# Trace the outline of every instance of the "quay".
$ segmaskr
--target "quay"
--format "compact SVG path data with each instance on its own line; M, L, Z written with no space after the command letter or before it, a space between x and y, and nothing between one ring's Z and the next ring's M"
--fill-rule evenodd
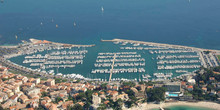
M0 46L0 48L15 48L20 47L18 45L14 45L10 46L11 45L7 46Z
M64 46L69 47L91 47L95 46L95 44L89 45L81 45L71 44L61 43L53 42L45 40L42 41L42 40L35 39L31 38L30 41L34 44L43 44L41 43L46 44L51 44Z
M195 51L215 51L216 53L220 53L220 50L205 49L193 47L178 45L171 44L159 43L150 42L140 41L131 40L119 39L113 39L111 40L100 40L103 42L120 42L135 43L140 44L151 45L161 47L165 47L176 48L191 49Z
M116 54L115 52L112 64L112 67L110 73L109 80L109 84L111 81L111 79L114 67L114 63L116 58Z

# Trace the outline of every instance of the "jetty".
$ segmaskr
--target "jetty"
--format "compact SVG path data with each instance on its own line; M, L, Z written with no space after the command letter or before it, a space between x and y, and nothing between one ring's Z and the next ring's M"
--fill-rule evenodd
M67 47L90 47L95 46L95 44L89 45L79 45L73 44L61 43L53 42L45 40L40 40L31 38L30 41L34 44L53 44Z
M93 68L91 73L95 74L96 73L111 73L111 72L116 74L117 73L141 73L145 72L145 68L144 70L145 64L145 60L146 59L142 58L141 54L139 54L136 52L108 52L104 53L98 53L98 55L95 63L94 64L95 69L94 70ZM113 66L115 67L114 70L109 69ZM116 57L117 57L117 59L113 59ZM114 64L112 63L113 61L114 63Z
M112 74L114 67L114 63L116 58L116 54L114 54L114 56L112 64L111 70L109 78L109 84L111 81Z
M141 41L130 40L122 39L114 39L110 40L100 40L103 42L121 42L125 43L140 44L149 45L153 46L164 47L175 48L190 49L196 51L214 51L218 53L220 53L220 50L205 49L193 47L188 46L176 45L172 44L158 43L151 42Z

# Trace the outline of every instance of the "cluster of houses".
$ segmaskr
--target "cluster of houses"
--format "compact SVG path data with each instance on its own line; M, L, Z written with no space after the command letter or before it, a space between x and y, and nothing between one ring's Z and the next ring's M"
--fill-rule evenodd
M193 100L193 96L186 95L185 92L188 91L193 91L196 82L195 78L190 76L186 76L184 81L166 82L160 83L156 83L151 86L143 84L138 84L136 81L136 86L133 87L129 86L125 86L120 83L114 84L107 84L105 88L101 88L101 83L91 83L86 82L82 83L83 82L75 83L69 82L55 83L55 79L42 80L39 78L29 78L25 76L18 74L14 74L8 71L8 68L4 67L0 65L0 104L2 108L7 109L13 110L24 109L33 109L37 108L42 107L47 110L66 110L69 106L73 106L77 103L83 106L86 102L78 102L74 103L73 100L69 100L69 97L76 97L81 92L85 92L88 90L93 90L98 89L100 91L92 93L92 104L93 108L98 108L100 104L104 104L108 105L110 99L115 102L119 99L126 101L130 100L128 94L120 91L132 90L135 94L135 96L139 99L147 98L145 90L148 89L152 89L158 87L165 87L166 91L165 95L167 101L174 100L182 100L186 101ZM215 90L207 91L207 85L204 84L202 88L203 92L205 93L209 92L213 94L216 94L220 96L220 92ZM210 77L209 79L213 84L216 88L220 88L220 83L216 81L214 77ZM63 99L57 102L57 98ZM200 83L205 83L201 81Z
M50 110L67 109L67 107L72 106L75 104L72 100L68 100L68 97L76 97L81 92L85 92L88 90L93 90L99 88L101 89L100 84L78 83L64 82L55 84L55 79L52 79L42 80L39 78L28 78L28 77L17 74L10 73L6 67L0 66L0 104L3 109L17 110L20 109L33 109L37 108L41 106L45 109ZM125 101L129 99L128 94L124 93L120 93L118 92L119 88L119 86L114 85L107 85L106 87L107 91L103 91L101 90L97 93L93 93L92 98L93 96L92 100L94 108L96 108L102 103L108 104L109 102L106 97L110 96L113 101L117 101L119 99L125 100ZM83 105L86 103L82 102L77 102L77 104ZM55 101L58 97L62 99L58 102ZM131 89L127 87L125 87L123 88L126 89ZM135 92L135 90L138 92L135 88L133 88ZM104 102L101 100L105 100Z
M68 101L68 97L69 95L75 93L73 92L86 91L89 87L90 89L90 85L87 85L79 83L63 83L55 84L55 80L53 79L49 79L45 81L44 81L39 78L28 78L28 77L17 74L10 73L6 67L0 66L0 101L2 109L6 109L15 110L28 108L31 109L39 108L37 107L41 106L45 109L50 110L65 109L69 106L73 105L73 101ZM59 103L54 103L57 97L63 98L62 99L62 101L57 102ZM45 97L43 93L48 93Z

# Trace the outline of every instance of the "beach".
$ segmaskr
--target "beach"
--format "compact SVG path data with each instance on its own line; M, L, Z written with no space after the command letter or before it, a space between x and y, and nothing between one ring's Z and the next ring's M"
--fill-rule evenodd
M190 102L180 101L178 102L173 102L158 104L149 104L145 103L141 104L138 106L127 109L128 110L148 110L155 109L159 109L160 107L165 108L173 106L188 106L197 107L208 108L212 109L217 110L220 108L220 104L212 102L207 102L203 101L199 102Z

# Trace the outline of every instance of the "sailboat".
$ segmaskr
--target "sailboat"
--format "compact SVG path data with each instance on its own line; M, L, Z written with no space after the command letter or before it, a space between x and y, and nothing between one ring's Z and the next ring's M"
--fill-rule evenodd
M52 18L51 22L54 22L54 19Z
M56 28L58 28L58 24L56 24Z
M18 36L16 34L15 37L17 41Z
M76 26L76 23L74 21L74 26Z
M43 25L42 21L40 24Z
M104 11L104 9L102 5L101 9L103 13Z
M191 1L192 0L188 0L189 4Z

